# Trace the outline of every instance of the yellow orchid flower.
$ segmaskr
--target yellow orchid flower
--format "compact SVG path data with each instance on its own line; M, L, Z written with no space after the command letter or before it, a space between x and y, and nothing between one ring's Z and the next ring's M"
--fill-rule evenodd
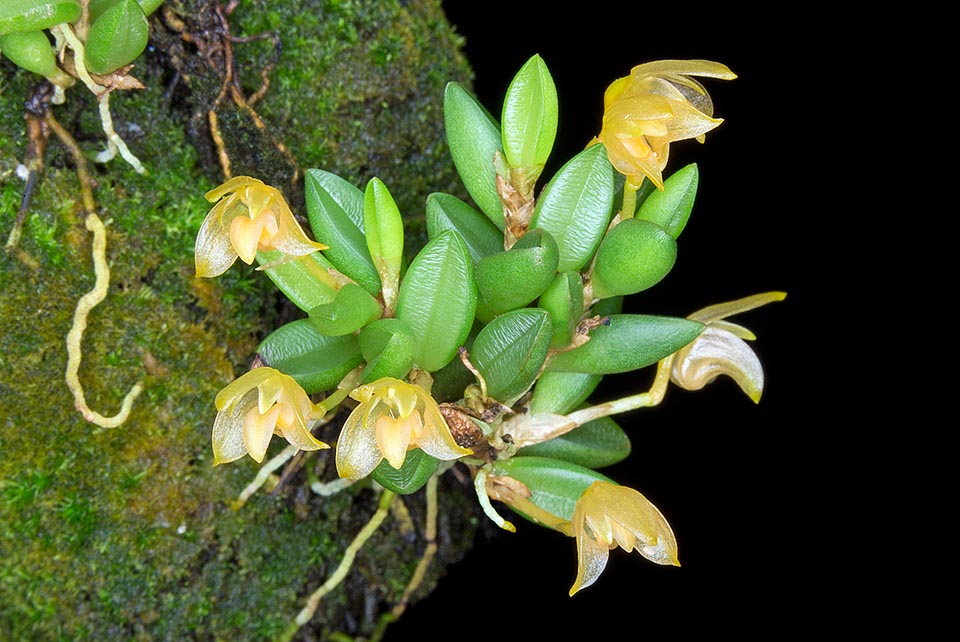
M248 453L256 462L262 462L273 434L282 435L289 443L303 450L329 449L329 445L316 439L310 432L310 424L325 414L324 408L311 402L307 394L291 376L269 367L258 367L246 373L228 385L216 395L215 404L218 411L212 433L214 464L233 462Z
M602 128L597 138L605 145L610 163L626 177L632 188L637 189L646 175L659 189L663 189L662 172L667 163L670 142L693 138L703 143L705 133L718 126L723 119L713 118L713 104L705 88L690 75L734 80L737 76L725 65L705 60L665 60L638 65L632 69L630 75L614 81L605 92Z
M764 383L764 374L761 362L753 350L745 341L757 338L751 331L739 325L723 320L728 317L769 303L783 300L787 294L783 292L767 292L724 303L713 305L691 314L686 318L706 324L705 329L695 340L671 356L670 380L685 390L699 390L719 376L724 375L731 377L752 400L758 403L761 397Z
M255 260L257 251L278 250L288 257L305 256L328 247L308 238L297 221L280 191L252 177L237 176L205 194L206 200L216 203L209 211L200 227L195 246L196 277L214 277L223 273L239 258L249 265Z
M649 560L658 564L679 566L676 538L669 524L657 508L636 490L607 481L596 481L591 484L576 503L571 522L572 535L576 537L578 553L578 572L576 580L569 592L571 596L581 589L593 584L605 568L610 550L618 546L629 552L635 550Z
M420 386L387 377L354 389L349 395L360 402L345 421L336 448L336 466L341 478L359 479L368 476L385 458L396 470L402 466L408 450L418 447L431 456L443 460L454 460L473 452L458 445L439 410L437 402Z

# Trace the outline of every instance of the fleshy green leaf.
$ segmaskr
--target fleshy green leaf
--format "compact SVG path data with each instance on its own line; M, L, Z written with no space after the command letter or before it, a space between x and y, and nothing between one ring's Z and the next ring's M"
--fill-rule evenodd
M95 21L104 11L118 2L120 0L90 0L89 7L90 20ZM145 15L149 16L163 4L163 0L137 0Z
M332 302L336 298L337 292L336 283L328 270L333 266L322 256L316 252L297 259L278 263L282 257L282 253L275 250L268 252L257 252L257 260L260 265L274 265L262 270L288 299L305 312L319 305Z
M397 292L403 255L404 235L403 221L399 210L392 196L384 183L378 178L374 177L367 184L364 200L364 228L367 246L371 257L380 277L384 294Z
M318 169L308 169L305 174L305 202L311 229L317 241L330 247L322 252L335 268L355 281L371 294L379 294L381 287L380 277L370 255L363 229L364 193L337 175Z
M496 171L494 163L495 155L503 153L499 126L486 109L458 82L449 82L446 87L444 95L444 111L446 136L452 159L464 185L473 200L484 214L502 231L505 225L501 201L496 188Z
M555 84L545 63L539 55L534 55L525 63L512 80L506 92L502 113L502 137L505 156L512 168L521 169L532 184L539 175L548 159L556 136L558 116L558 104Z
M135 0L118 0L115 4L107 8L91 25L86 39L84 60L88 69L95 74L106 74L132 62L145 50L149 37L149 26L143 10Z
M554 372L548 371L541 374L536 383L529 407L530 414L537 414L546 413L563 415L568 413L581 405L596 388L602 379L602 375L572 372Z
M579 272L569 271L559 273L539 298L538 307L546 310L550 313L553 329L551 348L558 349L568 346L572 339L578 322L583 312L583 283Z
M36 31L40 31L61 23L72 23L80 17L81 7L79 0L0 0L0 35Z
M504 250L503 235L486 216L458 198L446 193L437 192L429 195L426 202L426 224L429 238L434 238L445 230L452 230L458 233L465 243L475 263L485 257Z
M340 336L353 333L382 315L383 309L379 302L365 290L356 284L348 283L341 288L332 302L319 305L309 310L309 318L320 333L330 336Z
M543 230L529 230L511 249L481 259L476 266L476 274L478 293L477 318L487 323L495 316L527 305L537 299L555 278L558 259L557 244L549 233Z
M527 391L534 382L548 353L552 329L549 315L546 311L535 308L526 308L505 313L495 318L480 331L474 342L470 355L471 361L486 381L488 395L508 405Z
M258 352L266 364L292 376L309 395L332 389L354 368L362 363L362 357L356 337L352 335L333 337L321 334L309 319L300 319L281 326L269 334L258 347Z
M590 484L599 480L611 482L609 478L588 468L562 460L545 457L529 456L516 456L511 458L494 463L493 474L509 476L525 484L531 492L530 501L540 508L565 520L571 519L577 501Z
M599 468L615 464L623 460L630 454L631 444L628 436L618 424L610 417L603 417L584 424L565 434L547 441L520 449L517 454L524 456L538 456L560 459L589 468Z
M567 162L548 183L538 198L530 227L547 230L556 240L559 250L558 271L580 270L591 259L609 223L614 201L614 172L602 145L594 145L582 151Z
M413 365L415 340L413 332L405 322L396 318L384 318L373 322L362 329L358 337L361 352L367 364L361 376L362 383L369 383L385 377L401 379L408 374Z
M635 218L622 221L609 231L602 241L598 250L591 281L594 295L599 298L632 294L648 289L662 280L674 266L677 254L677 241L661 227L643 219Z
M689 343L701 333L704 327L701 323L681 318L650 315L621 314L609 316L610 325L595 328L590 334L590 339L584 344L572 350L554 354L546 365L547 371L574 372L605 374L627 372L648 366L675 352Z
M424 486L437 469L440 461L419 449L415 448L407 452L404 461L400 469L393 468L385 458L371 474L372 478L383 487L398 494L410 494L419 490Z
M637 211L636 218L650 221L662 228L675 239L679 236L686 224L692 211L698 186L698 168L696 164L690 164L674 173L664 181L664 190L653 190L643 201Z
M454 231L445 231L427 243L411 263L401 283L396 315L410 326L415 336L415 364L430 372L440 369L452 360L469 333L474 320L477 302L477 293L472 260L463 240Z
M26 70L48 78L56 75L58 70L52 46L45 32L41 31L28 31L26 32L14 32L0 36L0 49L5 57L18 66Z

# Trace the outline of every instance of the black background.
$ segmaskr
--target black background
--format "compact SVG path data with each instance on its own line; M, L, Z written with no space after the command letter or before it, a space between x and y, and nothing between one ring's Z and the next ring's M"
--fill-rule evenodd
M804 16L780 9L776 19L761 13L737 12L717 3L710 9L599 1L565 4L546 2L458 2L445 2L447 16L465 39L465 51L476 74L475 93L491 113L499 117L503 95L512 76L532 54L539 53L552 73L559 97L558 141L540 186L600 129L603 89L637 64L662 59L708 59L728 65L739 77L732 81L704 79L723 125L707 135L705 145L687 140L672 144L667 174L693 161L700 167L700 184L694 212L680 239L677 266L659 285L630 299L629 311L684 316L704 306L768 290L787 291L788 299L734 318L757 334L755 348L766 368L766 389L757 406L728 379L720 379L697 393L671 387L662 406L619 418L634 443L629 459L603 472L645 494L668 518L678 538L681 568L661 567L616 548L597 583L571 598L566 594L576 575L575 541L518 519L518 532L481 540L469 558L449 571L432 597L414 605L387 633L386 640L495 639L504 641L618 636L639 640L655 635L709 634L761 635L813 626L825 608L823 583L809 584L809 556L824 525L814 487L823 470L810 444L822 428L805 420L813 380L805 371L819 359L807 317L813 295L810 244L797 241L810 236L808 197L817 173L804 158L817 144L818 134L804 127L804 83L814 64L801 48L829 42L829 34L804 29ZM607 378L594 395L596 401L647 388L652 371Z

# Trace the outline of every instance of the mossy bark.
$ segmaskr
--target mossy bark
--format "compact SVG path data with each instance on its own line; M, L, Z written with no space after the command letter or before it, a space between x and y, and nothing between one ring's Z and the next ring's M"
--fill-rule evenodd
M268 70L269 88L252 109L219 94L225 85L218 6L209 0L171 1L151 19L151 47L132 72L146 88L116 93L110 98L116 128L150 172L140 176L120 158L92 166L97 215L106 222L112 279L106 300L91 311L79 374L91 408L113 415L127 389L139 379L146 385L127 422L116 429L100 429L80 417L64 379L67 357L65 342L77 301L95 282L75 162L54 135L49 136L17 248L0 254L0 638L14 640L265 640L279 634L338 563L346 546L376 508L374 492L363 484L327 498L311 493L307 479L334 477L330 452L312 455L276 492L260 492L238 511L229 506L259 468L250 459L214 468L209 444L216 391L248 368L262 335L293 314L262 275L240 263L215 281L194 279L192 252L195 233L209 205L202 194L225 178L222 157L211 135L209 112L215 111L231 173L255 176L284 190L296 211L302 212L302 169L316 167L334 171L360 187L373 175L385 180L407 218L411 235L421 235L423 201L431 190L459 192L443 137L441 97L445 81L472 81L459 41L437 2L243 1L228 18L235 73L247 98L262 84L261 70ZM398 600L423 550L423 493L403 498L418 529L409 534L391 517L362 551L346 581L326 599L297 639L322 639L335 632L369 636L379 615ZM5 238L14 225L26 186L17 171L29 147L23 107L42 83L0 60L0 228ZM427 595L445 566L459 559L473 542L475 509L462 483L447 474L442 481L438 556L417 596ZM78 84L52 112L90 157L105 145L93 96Z

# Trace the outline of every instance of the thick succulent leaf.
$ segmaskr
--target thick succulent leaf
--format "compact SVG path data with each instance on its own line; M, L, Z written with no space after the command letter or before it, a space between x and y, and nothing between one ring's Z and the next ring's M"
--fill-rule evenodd
M452 230L458 233L466 244L474 263L487 256L504 250L503 235L486 216L455 196L445 193L437 192L429 195L426 202L426 224L429 238L434 238L445 230Z
M360 348L364 359L367 363L361 376L362 383L369 383L385 377L400 379L404 378L413 366L415 341L413 332L405 322L396 318L384 318L373 322L363 328L358 337Z
M13 32L8 34L0 35L0 52L13 63L26 70L48 78L57 75L57 67L55 55L51 43L44 31L28 31L26 32Z
M556 459L560 459L594 469L612 465L624 460L631 453L631 444L628 436L618 424L610 417L603 417L584 424L565 434L547 441L520 449L517 455L550 457Z
M363 230L364 192L332 173L317 169L308 169L305 174L305 198L307 214L313 234L317 241L330 247L322 252L335 268L355 281L371 294L377 295L381 288L380 276L371 257Z
M89 13L91 21L95 21L104 11L118 2L120 0L89 0ZM149 16L163 4L163 0L137 0L145 15Z
M558 247L552 236L544 230L529 230L511 249L481 259L476 266L476 276L478 292L477 318L484 322L488 322L497 315L526 306L542 294L555 278L558 262Z
M529 168L538 175L547 161L556 136L558 117L558 102L555 84L543 59L538 55L533 55L521 68L508 86L504 100L501 119L503 148L508 163L515 168Z
M118 2L105 10L91 25L86 39L84 60L88 69L95 74L106 74L132 62L145 50L149 37L149 26L143 10L135 0L118 0Z
M614 172L602 145L594 145L582 151L566 163L549 182L537 199L530 227L548 230L556 241L559 249L558 271L579 270L591 259L609 223L614 201Z
M319 305L332 302L337 294L336 284L329 271L332 266L322 255L316 252L294 260L282 261L283 256L279 251L257 252L257 260L260 265L273 266L262 269L283 294L300 309L306 312Z
M476 377L464 364L460 358L454 358L448 364L436 371L431 373L433 378L433 385L431 389L431 394L439 403L455 401L464 397L465 389L472 384L477 384ZM479 322L475 322L468 336L464 342L464 346L468 351L472 350L472 346L476 336L484 325Z
M75 22L81 15L81 6L79 0L0 0L0 35L43 30L58 24Z
M529 407L530 414L539 414L546 413L564 415L580 406L596 388L602 379L602 375L572 372L552 372L548 371L541 374L536 383Z
M601 299L595 302L589 311L589 316L609 316L622 313L623 309L624 297L621 295Z
M415 448L407 452L403 463L399 469L393 468L385 458L371 474L372 478L383 487L398 494L410 494L421 489L435 472L440 461L419 449Z
M346 284L338 292L334 301L317 306L309 310L309 318L320 333L330 336L340 336L350 334L382 316L383 309L379 302L365 290L356 284Z
M446 87L444 95L444 111L446 136L452 159L464 185L473 200L484 214L502 231L505 225L501 201L496 186L495 155L503 153L500 128L488 111L458 82L449 82Z
M309 395L333 389L348 372L362 363L362 357L356 337L350 335L333 337L322 334L316 329L310 319L299 319L278 328L269 334L259 345L258 352L266 364L292 376Z
M610 325L600 326L591 331L589 340L584 344L572 350L552 355L546 366L547 371L574 372L604 374L627 372L648 366L673 353L691 342L703 331L704 325L687 319L652 315L621 314L609 316Z
M602 298L632 294L648 289L662 280L675 265L677 254L677 244L675 238L658 225L642 219L635 218L622 221L608 232L598 249L591 280L594 297Z
M525 484L531 492L530 501L540 508L565 520L571 519L577 501L591 483L599 480L611 482L609 478L586 467L562 460L545 457L529 456L514 456L514 457L494 463L493 474L508 476Z
M404 225L399 209L385 184L378 178L374 177L367 184L364 199L364 228L367 246L371 257L383 283L390 284L389 290L396 293L403 256L404 236Z
M690 164L674 173L664 181L664 190L653 190L643 201L637 211L636 217L654 223L663 229L674 238L678 237L684 228L692 211L696 195L699 177L697 164Z
M547 310L550 314L553 327L553 333L551 341L551 348L558 349L568 346L572 339L578 322L583 313L583 283L579 272L568 271L559 273L543 293L538 302L538 307Z
M509 312L495 318L480 331L475 340L470 355L471 361L484 378L488 395L508 405L525 393L534 382L546 358L549 349L552 327L549 315L546 311L535 308L526 308Z
M477 293L472 259L462 239L454 231L445 231L427 243L411 263L401 283L397 307L396 317L407 323L413 332L415 340L415 364L430 372L440 369L452 360L469 333L474 320L477 302Z

